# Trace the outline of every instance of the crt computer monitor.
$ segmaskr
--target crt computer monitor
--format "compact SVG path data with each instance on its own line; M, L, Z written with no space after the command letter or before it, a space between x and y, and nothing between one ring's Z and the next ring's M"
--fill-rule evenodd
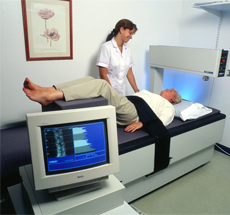
M110 175L119 171L119 164L116 119L115 108L112 106L102 106L100 107L87 108L79 109L32 113L27 114L27 123L29 135L35 190L40 190L47 189L57 191L68 189L75 187L79 187L94 183L106 178Z

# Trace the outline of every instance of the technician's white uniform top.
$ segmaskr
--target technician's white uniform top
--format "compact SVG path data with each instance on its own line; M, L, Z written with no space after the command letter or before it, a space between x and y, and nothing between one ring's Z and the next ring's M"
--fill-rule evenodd
M126 95L126 76L129 69L129 68L133 66L133 62L130 49L124 43L123 45L122 54L120 51L114 38L112 40L102 44L100 50L98 54L97 61L96 65L99 66L103 67L108 68L108 72L107 75L113 88L118 92L123 95Z
M134 95L140 97L145 100L145 101L150 107L162 122L165 126L166 126L172 122L174 118L175 112L174 106L167 100L161 96L157 94L152 93L146 90L143 90L139 92L132 95Z

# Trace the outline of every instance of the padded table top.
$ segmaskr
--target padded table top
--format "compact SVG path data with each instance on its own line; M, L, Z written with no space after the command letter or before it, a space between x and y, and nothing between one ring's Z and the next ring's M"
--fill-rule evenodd
M153 137L152 137L142 129L138 130L133 133L128 133L123 131L125 127L118 127L118 134L119 154L121 154L143 147L154 143L155 141ZM222 119L226 117L223 113L222 115L219 110L212 108L212 112L195 120L190 120L183 122L181 119L175 118L172 123L167 126L172 137L180 134L200 127L205 125ZM97 106L108 105L108 100L102 97L96 97L98 98L86 99L82 99L65 102L66 101L60 100L56 101L50 105L42 108L43 111L72 109L75 108L92 107Z
M220 120L225 118L227 116L219 112L219 110L212 108L212 112L206 115L194 120L189 120L185 121L185 122L178 118L174 118L173 122L166 127L169 131L172 137L189 131L200 127ZM118 138L119 150L119 154L123 154L136 149L149 145L154 143L154 138L152 137L142 129L138 130L133 133L128 133L124 131L124 127L118 127Z

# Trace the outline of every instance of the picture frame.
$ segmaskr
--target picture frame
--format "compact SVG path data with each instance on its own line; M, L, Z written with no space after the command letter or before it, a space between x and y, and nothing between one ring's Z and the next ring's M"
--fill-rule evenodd
M26 58L27 61L46 60L60 60L73 59L73 50L72 45L73 41L72 30L72 0L22 0L22 9L24 29L25 42Z

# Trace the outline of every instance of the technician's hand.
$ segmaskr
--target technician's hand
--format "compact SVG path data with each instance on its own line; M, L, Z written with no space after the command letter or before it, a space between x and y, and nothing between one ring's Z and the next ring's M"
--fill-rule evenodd
M138 123L134 123L128 126L124 129L124 131L133 133L134 132L139 129L143 127L143 123L141 122L136 122Z

